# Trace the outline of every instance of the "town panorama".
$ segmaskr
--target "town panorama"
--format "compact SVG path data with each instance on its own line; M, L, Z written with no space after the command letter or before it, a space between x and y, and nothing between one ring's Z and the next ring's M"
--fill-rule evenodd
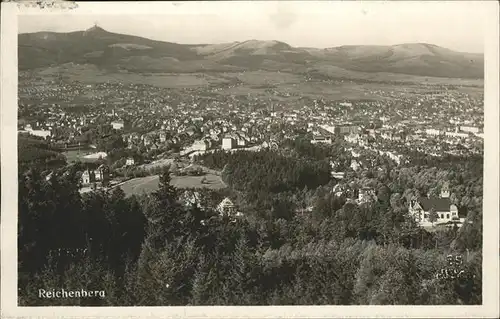
M219 44L184 45L115 33L97 26L71 33L39 32L18 35L19 80L18 101L19 225L18 234L19 306L306 305L466 305L482 303L483 139L483 65L483 54L461 53L429 43L410 43L387 46L345 46L323 49L293 47L285 42L253 40Z

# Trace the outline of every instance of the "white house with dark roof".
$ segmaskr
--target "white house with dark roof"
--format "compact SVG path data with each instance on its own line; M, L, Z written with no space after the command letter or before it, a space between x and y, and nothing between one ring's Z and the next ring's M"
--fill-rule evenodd
M453 220L458 218L458 209L456 205L451 204L449 199L443 198L436 198L432 199L428 198L418 198L410 201L409 211L414 217L417 222L422 226L431 226L434 224L439 224L449 222ZM433 209L437 213L437 219L433 224L430 220L430 214Z
M414 198L410 201L409 212L421 226L430 226L450 223L448 224L456 223L460 227L464 222L466 218L460 218L459 214L458 207L452 203L448 197L449 192L445 189L443 190L441 198L428 198L422 197L418 198ZM430 221L430 215L433 210L437 215L437 219L433 222Z

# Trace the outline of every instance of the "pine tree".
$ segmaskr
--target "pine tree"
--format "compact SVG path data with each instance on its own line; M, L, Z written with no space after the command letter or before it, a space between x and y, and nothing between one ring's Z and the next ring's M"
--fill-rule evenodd
M203 305L208 303L210 297L211 281L213 274L210 265L206 262L208 262L203 254L199 259L193 279L193 282L191 294L191 304L196 305Z
M244 302L245 295L249 294L248 288L248 277L250 270L250 256L248 244L248 240L245 234L241 234L236 245L233 255L233 266L231 270L231 276L232 288L234 295L234 300L239 304L245 303Z
M159 182L159 187L158 191L155 192L156 197L163 203L161 204L168 204L172 205L177 198L177 192L174 186L172 185L171 184L171 180L170 173L171 172L167 171L160 175Z

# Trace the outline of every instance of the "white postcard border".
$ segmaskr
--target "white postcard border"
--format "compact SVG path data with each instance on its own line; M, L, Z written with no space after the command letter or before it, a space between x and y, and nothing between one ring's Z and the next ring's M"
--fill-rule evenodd
M347 317L453 317L457 318L488 317L496 317L499 313L499 184L499 68L498 25L499 17L498 4L494 1L471 1L470 6L484 6L488 13L485 34L485 138L484 187L483 276L483 306L270 306L235 307L229 306L193 307L17 307L17 138L17 53L17 14L59 14L62 9L19 8L16 3L2 3L1 18L1 145L1 210L1 304L1 317L59 317L82 316L95 317L106 316L127 317L137 316L144 317L185 317L244 318L279 317L291 318L314 317L320 318ZM210 2L188 3L162 2L146 3L141 1L113 3L98 2L79 4L79 8L67 11L68 14L97 14L105 12L112 14L142 14L164 12L171 14L209 14L226 10L229 14L242 13L251 9L255 10L279 4L264 4L264 2ZM383 5L387 6L424 5L424 2L399 2L369 3L363 2L362 6ZM308 1L310 10L314 10L315 1ZM333 5L340 7L345 4L338 2Z

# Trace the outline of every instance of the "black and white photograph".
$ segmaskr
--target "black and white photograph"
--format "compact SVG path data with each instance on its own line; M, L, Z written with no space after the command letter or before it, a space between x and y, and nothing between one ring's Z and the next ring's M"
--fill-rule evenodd
M166 10L147 9L147 4L127 3L138 8L119 15L119 3L76 3L66 8L17 8L14 44L17 75L13 106L2 103L2 118L8 107L16 118L8 124L15 153L2 149L2 191L13 195L2 195L2 225L14 234L8 245L15 260L7 261L2 250L2 281L10 277L16 307L101 307L304 306L441 306L482 306L495 300L498 314L498 226L498 178L498 119L488 118L486 109L498 111L498 61L486 61L486 42L498 47L498 40L486 37L492 10L485 2L386 2L330 1L230 2L200 3L199 12L192 3L170 3ZM488 255L497 274L488 275L484 267ZM484 238L489 223L497 237ZM6 146L5 119L2 123L2 148ZM465 308L455 316L475 316ZM493 93L485 90L487 81L493 81ZM5 263L15 272L6 277ZM485 99L486 94L496 94L496 99ZM7 175L17 179L6 185ZM251 309L239 316L252 316Z

